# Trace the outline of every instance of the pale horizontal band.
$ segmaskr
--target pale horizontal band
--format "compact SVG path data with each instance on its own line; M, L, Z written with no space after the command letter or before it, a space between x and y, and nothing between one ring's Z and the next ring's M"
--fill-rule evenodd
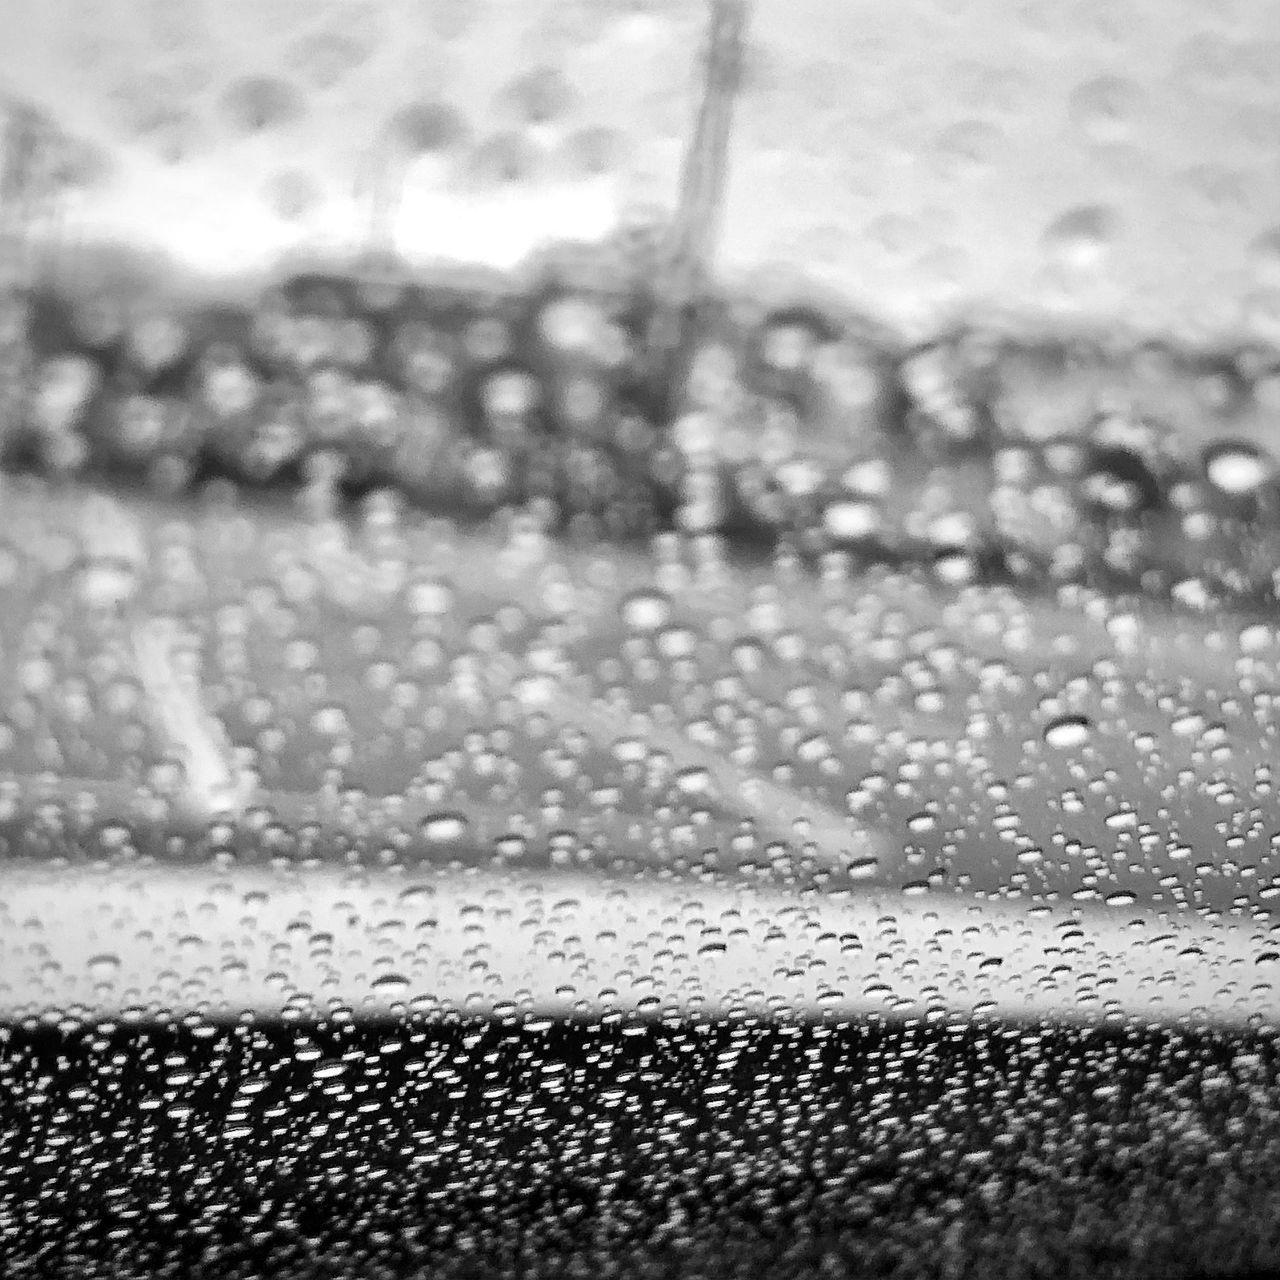
M0 1018L150 1019L194 1013L218 1020L253 1014L306 1020L345 1008L356 1014L599 1016L610 1011L637 1016L884 1017L1043 1019L1079 1024L1136 1022L1220 1026L1273 1025L1280 1014L1275 930L1259 925L1124 908L1050 909L938 897L787 892L646 878L616 880L570 873L406 871L396 874L314 867L281 871L232 866L104 868L25 864L7 865L0 889Z

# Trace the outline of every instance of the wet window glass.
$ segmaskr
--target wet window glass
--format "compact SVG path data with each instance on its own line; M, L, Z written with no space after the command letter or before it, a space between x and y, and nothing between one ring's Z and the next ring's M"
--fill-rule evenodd
M1280 93L1268 5L818 0L546 0L519 10L485 1L13 2L0 105L0 1272L6 1279L175 1277L1184 1277L1280 1271L1280 809L1273 778L1280 685Z

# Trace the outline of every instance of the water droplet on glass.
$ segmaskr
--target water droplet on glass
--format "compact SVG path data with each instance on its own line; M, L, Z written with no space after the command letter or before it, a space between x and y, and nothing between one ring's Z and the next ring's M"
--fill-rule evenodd
M1238 495L1253 493L1262 487L1274 474L1274 461L1261 447L1245 441L1225 441L1213 445L1206 451L1204 463L1207 477L1213 485L1225 494Z
M1071 209L1058 216L1044 231L1041 244L1047 259L1058 267L1071 271L1089 271L1099 266L1113 246L1120 232L1120 218L1115 209L1105 205L1087 205Z
M1072 122L1094 142L1108 143L1123 139L1131 130L1135 114L1141 101L1141 89L1130 79L1113 75L1102 75L1086 81L1077 87L1070 97L1069 112Z
M1044 739L1047 745L1057 750L1067 750L1083 746L1089 741L1092 730L1092 722L1084 715L1065 715L1056 719L1045 728Z
M623 623L630 630L644 633L655 632L667 625L672 615L672 601L666 593L655 589L643 589L628 595L622 602L620 612Z
M712 782L711 772L706 768L699 766L692 766L678 772L675 779L677 787L683 794L690 795L704 794L711 790Z
M117 954L103 953L91 957L87 965L88 971L95 982L103 983L112 981L121 969L121 962Z
M466 817L458 813L442 812L429 815L422 820L421 829L424 838L431 843L451 843L460 841L466 837L469 827Z

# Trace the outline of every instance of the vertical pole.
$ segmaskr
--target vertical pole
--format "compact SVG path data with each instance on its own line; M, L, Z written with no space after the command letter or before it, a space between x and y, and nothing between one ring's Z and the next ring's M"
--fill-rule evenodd
M685 156L674 224L663 270L658 285L656 313L649 334L657 403L667 420L679 410L696 330L698 306L704 295L715 250L728 167L728 152L734 105L741 81L749 0L711 0L710 31L700 101L690 144Z
M3 155L0 159L0 234L3 238L3 283L6 288L19 289L28 284L27 271L31 249L29 241L34 215L35 188L38 182L45 141L43 123L35 113L19 104L8 107L3 128Z

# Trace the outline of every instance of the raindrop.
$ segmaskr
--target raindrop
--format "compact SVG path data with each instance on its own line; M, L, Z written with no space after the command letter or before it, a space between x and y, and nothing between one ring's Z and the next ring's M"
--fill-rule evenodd
M472 149L464 164L464 177L476 190L490 190L534 180L540 175L543 157L539 149L526 134L515 131L502 131L490 135L479 141Z
M1261 234L1252 241L1249 247L1249 260L1258 284L1266 288L1280 287L1280 227L1275 227Z
M699 766L692 766L681 770L677 773L675 779L677 787L685 795L700 795L708 793L712 786L712 777L710 772L707 768Z
M935 558L933 564L934 571L940 581L950 586L960 586L972 582L977 576L979 567L975 557L970 553L961 549L948 549L939 553Z
M880 531L882 521L880 509L872 502L846 500L832 503L825 508L823 522L827 533L836 540L853 541L872 537Z
M113 981L121 969L121 962L117 954L103 953L91 957L87 965L88 970L94 981L102 983Z
M935 150L940 166L944 171L957 177L967 177L979 174L988 168L994 155L1005 139L999 128L987 122L971 120L950 125L937 137Z
M512 112L520 121L531 124L544 124L568 113L578 101L577 92L562 71L553 67L540 67L521 75L505 86L498 95L500 106Z
M289 49L286 58L289 69L315 90L328 90L367 61L374 46L365 31L359 39L351 33L334 31L321 31L307 34Z
M388 125L388 132L393 141L410 155L424 155L444 152L462 144L470 134L465 120L457 109L446 103L435 101L424 101L401 108L391 119Z
M590 126L574 132L561 143L559 158L566 175L573 177L592 177L616 171L630 155L628 137L620 131L606 126Z
M673 612L671 599L665 592L650 588L634 592L624 598L620 608L621 620L629 630L642 633L657 632L669 623Z
M1042 236L1041 245L1047 258L1068 270L1085 271L1098 267L1115 242L1120 232L1120 219L1116 209L1106 205L1088 205L1070 209L1051 222Z
M233 82L223 93L220 106L224 118L238 133L251 134L263 132L289 124L302 116L305 110L301 94L292 85L275 77L262 75L245 77Z
M1141 91L1133 81L1119 76L1103 75L1083 82L1072 94L1069 103L1069 113L1073 123L1094 142L1107 143L1123 139L1131 130L1134 116L1141 100Z
M316 709L312 719L312 724L315 731L320 734L328 736L340 736L350 731L350 724L346 711L343 707L335 705L329 705Z
M434 844L453 843L463 840L468 835L469 823L465 816L455 812L441 812L428 815L421 822L421 832L427 841Z
M1044 732L1044 739L1047 745L1057 750L1069 750L1084 746L1090 739L1093 727L1092 722L1084 715L1066 715L1058 718L1048 725Z
M1274 463L1266 451L1259 446L1246 441L1220 441L1209 447L1204 454L1205 473L1210 482L1223 493L1236 496L1255 492L1271 479L1274 473Z
M431 30L443 40L448 41L456 39L469 31L482 11L482 7L476 4L474 0L424 0L422 8Z
M307 173L298 169L288 169L276 173L268 179L264 188L264 196L271 209L283 220L296 221L313 209L320 200L320 192L317 182Z

